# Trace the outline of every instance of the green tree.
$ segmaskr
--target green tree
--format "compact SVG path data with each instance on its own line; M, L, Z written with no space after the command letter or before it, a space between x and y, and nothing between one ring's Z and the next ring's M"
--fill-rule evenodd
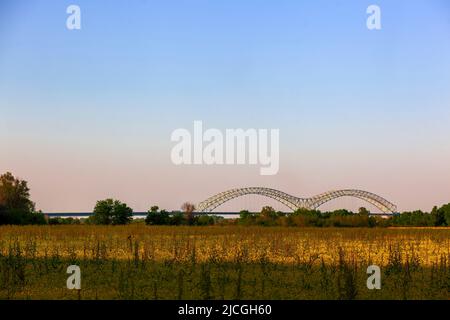
M358 211L358 214L361 215L368 215L366 216L370 215L370 211L364 207L360 207Z
M273 207L268 206L264 206L261 211L261 215L262 217L275 219L277 216L277 214Z
M448 222L450 222L450 220L446 219L444 206L438 209L438 207L436 206L434 206L431 212L432 217L433 215L434 221L434 225L437 226L450 225Z
M35 204L30 199L29 189L26 181L16 178L9 172L8 172L0 176L0 224L45 224L46 222L44 215L40 212L35 212Z
M256 217L255 222L256 224L261 225L268 226L272 226L277 224L277 212L272 207L268 206L264 206L261 211L259 215Z
M118 200L110 199L105 199L97 202L92 217L90 217L91 222L95 224L111 225L118 225L127 224L131 222L133 213L133 210L123 203Z
M25 180L21 180L16 178L9 172L8 172L0 176L0 205L4 206L7 209L18 209L30 212L33 212L35 208L34 203L30 199L29 189Z
M152 206L150 210L148 212L145 222L148 225L165 225L169 224L170 220L170 218L169 213L165 210L163 210L159 211L159 207L157 206Z
M405 226L435 226L436 221L436 217L432 214L418 210L411 212L404 212L391 218L392 225Z
M339 210L335 210L330 213L331 216L350 216L354 214L350 211L345 209L337 209Z
M257 214L252 213L247 210L241 210L239 214L238 224L247 225L254 224L255 220L256 220Z
M175 212L174 211L171 217L170 216L169 224L172 225L181 225L185 223L185 218L183 213L179 211Z
M194 218L194 224L200 226L204 226L213 225L223 220L223 218L219 216L210 216L206 214L202 214L195 217Z
M439 226L443 226L445 225L450 226L450 203L445 205L436 210L436 217L437 217L436 221L436 225Z
M240 219L246 219L252 216L252 212L251 214L248 210L241 210L239 214L240 215Z
M312 210L304 208L299 208L293 212L293 215L303 216L320 217L322 216L322 213L318 210Z

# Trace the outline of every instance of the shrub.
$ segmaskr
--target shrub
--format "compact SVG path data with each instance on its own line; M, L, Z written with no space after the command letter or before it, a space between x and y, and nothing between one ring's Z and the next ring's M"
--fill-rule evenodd
M173 213L171 217L170 216L169 224L172 225L181 225L186 224L186 221L184 216L182 212L176 211L178 212Z
M202 226L213 225L214 225L218 223L224 219L223 217L211 215L199 215L194 217L194 225Z
M157 206L153 206L148 212L145 222L148 225L168 225L170 221L170 217L168 211L164 210L159 211L159 207Z

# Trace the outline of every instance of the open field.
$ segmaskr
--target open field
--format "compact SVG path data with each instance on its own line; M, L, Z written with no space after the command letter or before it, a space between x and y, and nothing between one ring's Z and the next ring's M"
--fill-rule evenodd
M242 227L150 227L142 225L116 226L48 226L0 227L0 299L7 299L450 299L450 228L401 229ZM67 267L73 264L81 266L82 288L79 292L66 289ZM368 290L366 268L373 263L381 267L381 290Z

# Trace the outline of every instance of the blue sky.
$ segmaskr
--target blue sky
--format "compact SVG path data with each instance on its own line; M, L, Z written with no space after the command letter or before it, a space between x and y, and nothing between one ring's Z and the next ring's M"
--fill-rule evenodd
M3 1L0 7L0 171L10 170L30 181L39 208L56 211L90 209L95 197L116 195L144 210L150 200L174 209L182 199L171 199L167 194L177 183L194 175L206 187L194 189L184 196L195 201L230 186L257 185L273 186L297 195L308 195L340 187L358 187L383 194L399 203L399 207L428 209L430 205L449 201L450 159L450 3L444 0L420 1L148 1ZM174 168L169 159L171 131L180 127L191 128L193 120L203 120L206 126L221 128L279 128L282 148L280 174L274 177L261 178L256 170L233 168ZM382 30L371 31L366 28L366 8L372 3L381 7ZM75 3L81 7L81 30L66 30L66 7ZM116 174L130 184L111 182L110 174ZM148 186L148 180L159 181L165 186ZM92 190L83 190L87 179ZM61 187L65 192L54 197Z

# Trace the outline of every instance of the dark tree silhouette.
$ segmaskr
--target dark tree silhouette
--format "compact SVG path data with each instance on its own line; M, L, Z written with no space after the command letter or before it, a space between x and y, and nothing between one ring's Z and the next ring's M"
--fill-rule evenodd
M40 212L35 212L35 204L30 199L29 189L26 181L14 177L12 173L8 172L0 176L0 224L45 224L46 222L44 215Z

